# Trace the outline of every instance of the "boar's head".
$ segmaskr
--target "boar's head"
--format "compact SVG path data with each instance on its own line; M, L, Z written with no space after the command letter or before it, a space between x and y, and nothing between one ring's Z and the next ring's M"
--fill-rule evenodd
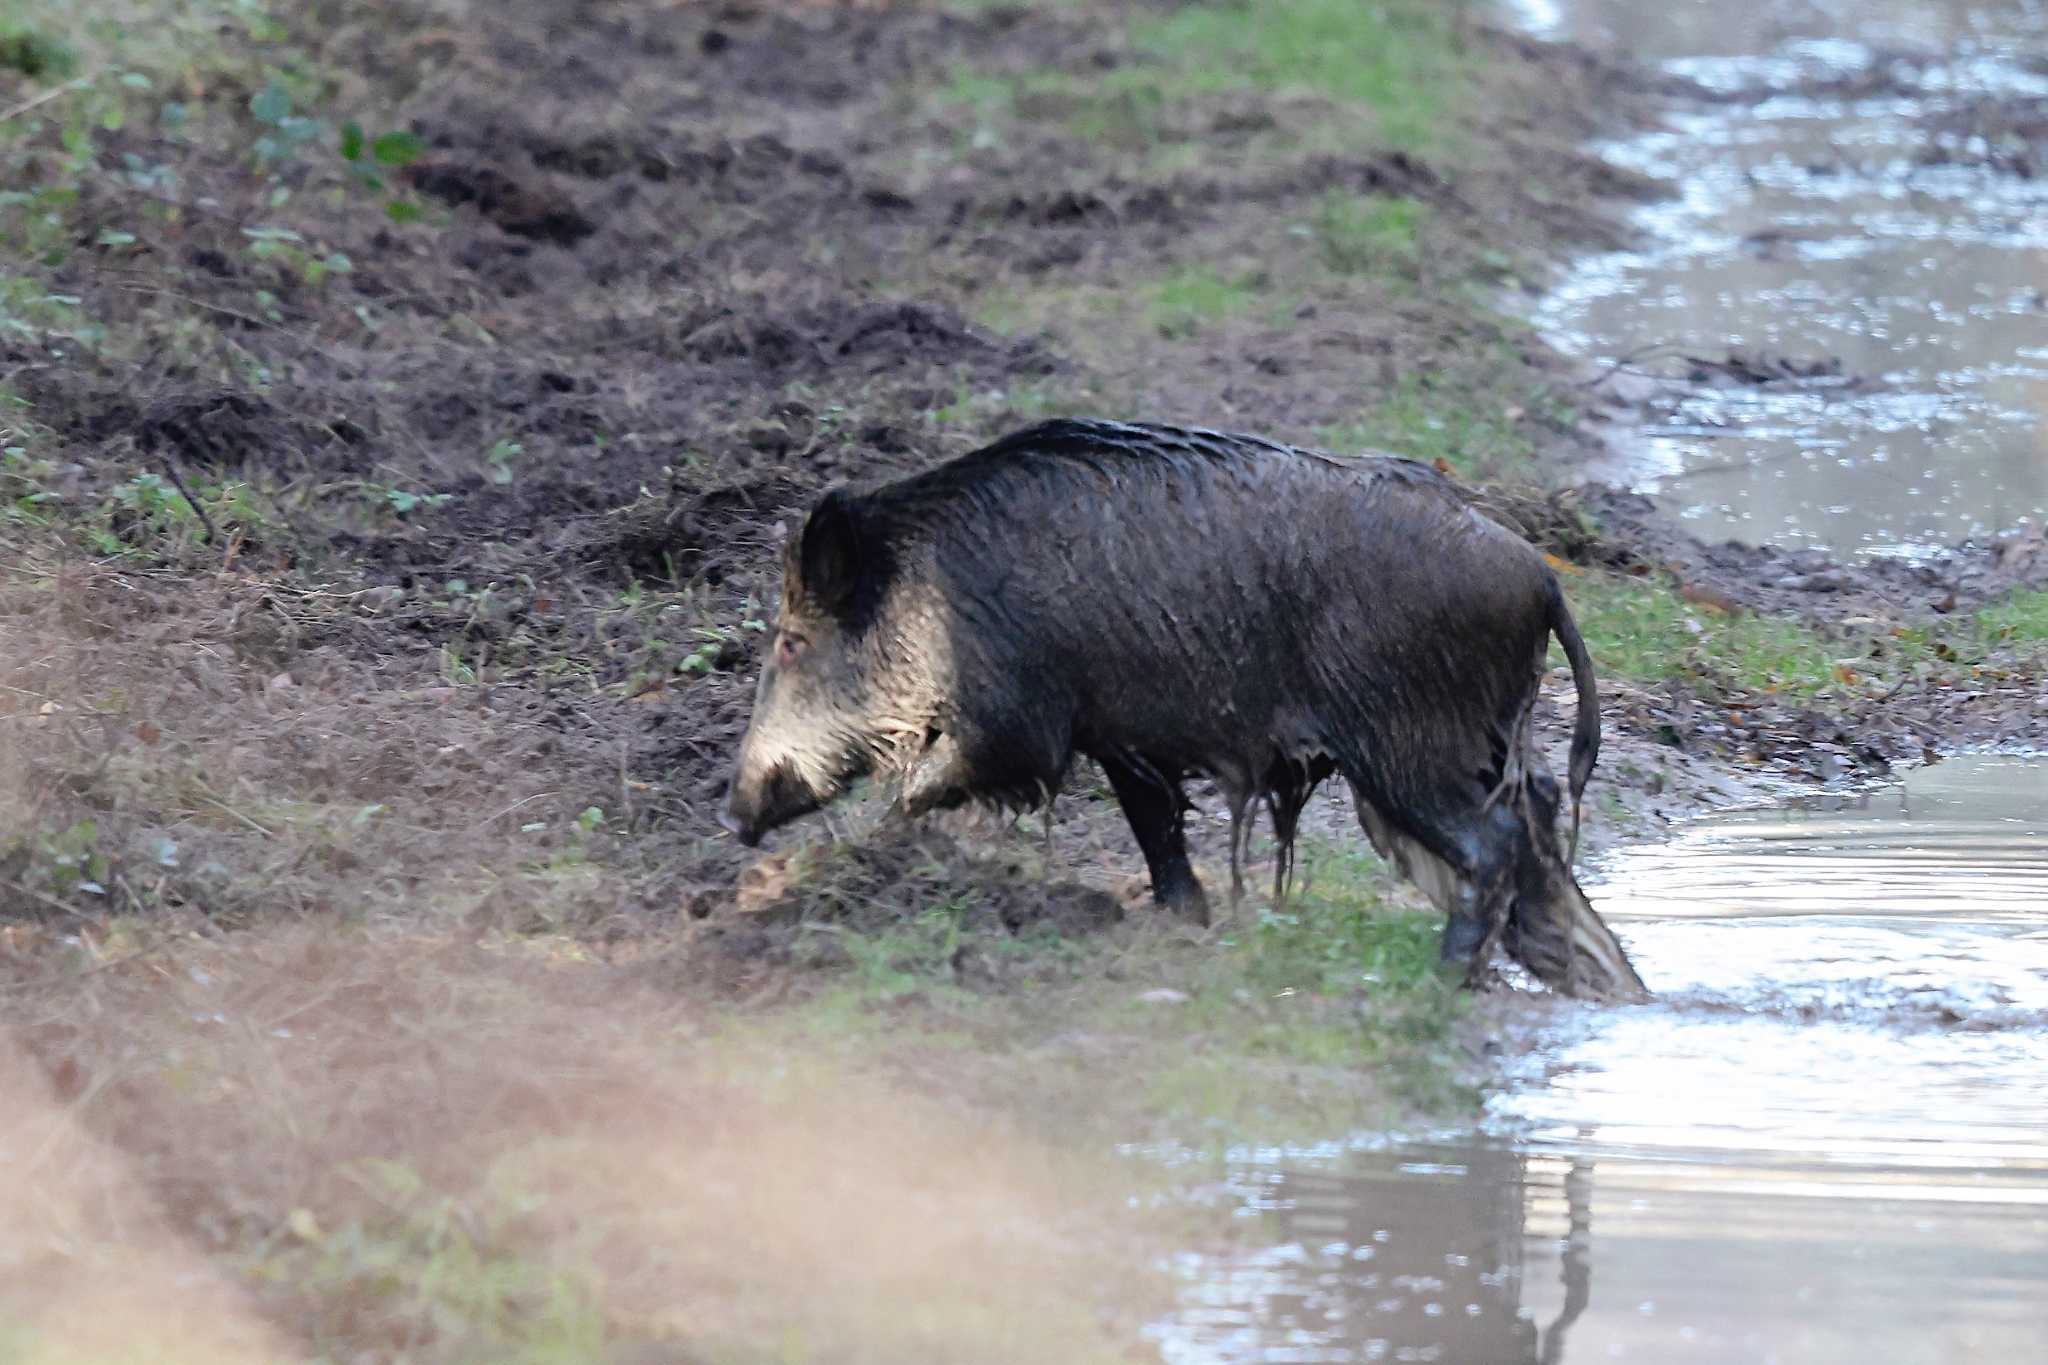
M852 498L835 490L821 500L786 546L780 620L761 673L753 715L738 756L720 823L750 847L765 833L827 804L873 767L879 745L874 702L874 660L865 646L867 633L860 618L872 607L870 587L876 566L867 562Z

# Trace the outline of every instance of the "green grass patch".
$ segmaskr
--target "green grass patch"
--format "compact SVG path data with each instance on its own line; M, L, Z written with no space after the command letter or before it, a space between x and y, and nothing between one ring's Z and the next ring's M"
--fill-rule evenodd
M2035 642L2048 640L2048 590L2020 590L2004 601L1979 613L1978 618L1981 627L1989 636L2021 642Z
M1490 477L1527 465L1536 456L1541 425L1568 420L1566 404L1547 388L1531 380L1510 345L1503 340L1455 372L1441 370L1401 376L1388 393L1350 422L1326 427L1317 434L1319 442L1340 454L1375 448L1427 462L1440 461L1467 478Z
M1312 228L1319 258L1327 269L1341 275L1386 274L1411 276L1421 267L1420 235L1430 216L1429 206L1416 200L1333 192L1320 203Z
M1566 590L1576 621L1601 672L1648 682L1710 671L1739 686L1806 696L1836 682L1836 658L1846 647L1796 620L1747 614L1731 617L1688 604L1665 586L1640 581L1602 577L1568 580Z
M1227 274L1209 263L1184 267L1144 286L1144 310L1151 323L1164 336L1186 336L1207 326L1254 310L1263 296L1256 273Z
M1228 3L1183 6L1164 16L1131 19L1123 34L1136 59L1085 76L1058 70L999 73L962 69L932 96L934 106L960 121L957 136L962 151L999 146L1017 121L1057 123L1079 139L1133 153L1157 170L1197 170L1213 153L1209 131L1216 97L1248 91L1324 102L1324 112L1295 126L1275 126L1266 137L1278 145L1337 153L1362 148L1442 150L1469 71L1445 7L1417 0L1363 6L1346 0L1282 0L1272 4Z
M285 1234L245 1262L244 1270L254 1282L286 1286L312 1309L300 1323L324 1358L340 1358L367 1337L403 1342L415 1350L432 1342L435 1359L540 1364L602 1360L608 1337L606 1316L592 1279L549 1265L527 1242L522 1226L546 1200L514 1190L488 1190L476 1198L461 1198L435 1191L402 1162L367 1159L354 1168L379 1211L324 1230L309 1211L299 1210Z
M1106 360L1119 344L1115 338L1135 324L1167 340L1187 339L1223 322L1256 314L1263 309L1285 313L1293 295L1276 290L1263 271L1199 262L1178 267L1159 277L1121 287L1082 285L1027 288L999 287L980 294L974 302L973 317L980 325L1015 336L1055 328L1069 331L1068 342L1085 357L1093 357L1092 347L1103 346Z
M1194 936L1166 913L1143 908L1099 935L1066 938L1054 932L991 935L938 894L882 926L823 925L818 937L844 965L779 1026L845 1062L899 1059L907 1044L920 1071L957 1056L998 1092L1036 1094L1040 1118L1057 1132L1093 1131L1109 1142L1150 1135L1201 1148L1243 1141L1319 1140L1392 1121L1403 1112L1468 1113L1478 1097L1460 1077L1454 1031L1466 998L1437 967L1441 916L1388 904L1389 873L1368 853L1304 847L1297 896L1277 909L1254 897L1208 935ZM1092 1040L1076 1056L1069 1039Z
M1212 92L1244 89L1317 94L1372 110L1384 145L1414 149L1437 142L1464 71L1447 6L1409 0L1367 5L1348 0L1280 0L1276 3L1235 3L1184 6L1165 16L1136 22L1130 32L1135 45L1155 58L1159 68L1153 75L1162 91Z

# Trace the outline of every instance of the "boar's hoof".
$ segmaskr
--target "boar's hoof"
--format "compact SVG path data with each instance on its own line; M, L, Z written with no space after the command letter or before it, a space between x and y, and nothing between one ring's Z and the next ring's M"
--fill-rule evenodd
M1441 941L1440 960L1444 967L1467 973L1472 967L1486 936L1486 925L1480 916L1465 914L1453 914L1448 917Z
M1171 910L1178 916L1206 928L1212 921L1208 899L1200 884L1190 874L1184 877L1165 880L1155 886L1155 898L1159 904Z

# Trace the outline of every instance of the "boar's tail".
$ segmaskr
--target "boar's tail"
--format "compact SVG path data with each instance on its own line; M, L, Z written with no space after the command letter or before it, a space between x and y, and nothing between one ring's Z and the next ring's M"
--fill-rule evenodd
M1592 662L1563 597L1561 588L1553 577L1550 586L1549 624L1568 660L1576 684L1577 716L1569 756L1568 780L1572 806L1572 830L1567 867L1575 860L1581 817L1581 800L1599 751L1601 732L1598 689Z

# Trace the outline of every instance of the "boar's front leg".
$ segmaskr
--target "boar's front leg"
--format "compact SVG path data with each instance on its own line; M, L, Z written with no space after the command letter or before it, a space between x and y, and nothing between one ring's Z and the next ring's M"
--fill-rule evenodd
M1102 767L1134 833L1148 865L1156 901L1205 927L1210 922L1207 898L1193 872L1187 851L1183 819L1184 804L1178 781L1140 757L1136 763L1114 755L1092 754Z
M1013 808L1033 808L1046 804L1059 787L1068 755L1054 739L1038 747L1018 742L991 742L979 731L966 729L935 733L906 773L897 804L905 816L912 817L980 802Z
M965 803L970 793L972 776L959 743L952 735L943 733L936 736L909 768L894 808L907 817L918 817L935 810L953 809Z

